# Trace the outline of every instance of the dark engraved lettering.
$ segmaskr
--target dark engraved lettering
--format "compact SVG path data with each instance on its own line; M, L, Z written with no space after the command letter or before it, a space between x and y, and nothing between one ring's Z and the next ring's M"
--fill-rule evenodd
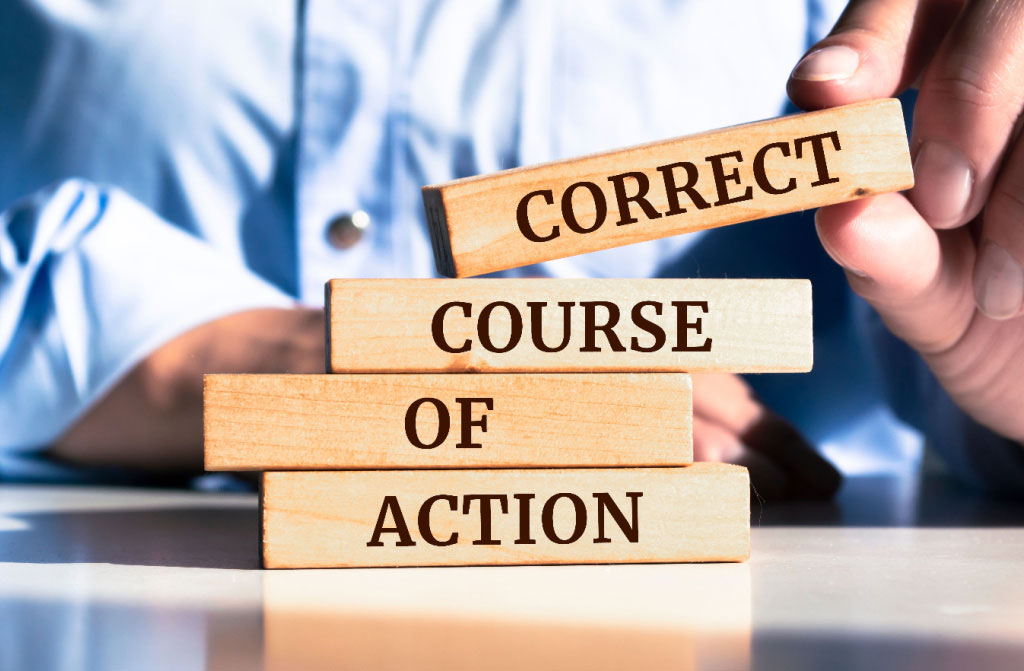
M631 340L631 350L639 352L654 352L660 349L665 345L667 337L664 329L656 323L651 321L643 316L642 311L645 307L653 307L656 315L661 317L662 311L662 304L655 301L641 301L633 306L631 313L631 319L637 327L653 336L654 340L650 346L641 346L638 337L634 336Z
M432 449L442 444L447 437L450 429L450 416L447 408L439 399L427 397L418 399L409 406L405 415L405 432L410 442L419 449ZM438 416L438 431L434 440L430 442L425 442L420 439L416 421L419 409L425 403L433 404Z
M712 207L695 188L699 175L696 165L691 162L684 161L657 167L662 174L665 185L669 208L664 214L670 216L684 213L688 210L681 206L679 199L679 194L684 192L698 209L705 209ZM686 182L681 186L677 186L674 171L679 168L683 169L686 173Z
M563 219L567 226L574 232L584 234L598 229L603 224L607 214L607 205L605 197L601 189L594 183L584 181L574 183L567 188L562 197L561 204ZM590 227L581 226L576 217L573 202L573 193L580 188L585 188L591 195L595 204L595 221Z
M630 216L630 203L634 202L639 206L648 219L656 219L662 216L645 198L649 190L650 185L647 175L641 172L627 172L609 177L614 189L620 218L616 225L620 226L638 222L637 218ZM630 196L626 194L625 181L628 177L637 183L637 193Z
M461 406L461 439L455 448L481 448L483 444L472 442L472 427L480 427L482 433L487 433L487 415L483 413L479 419L473 419L473 414L472 404L476 403L483 404L486 410L494 410L494 399L485 397L478 398L467 397L454 399Z
M443 328L445 313L452 308L461 308L464 317L471 317L472 306L469 302L453 301L443 305L436 310L432 318L431 327L432 336L435 344L443 351L450 353L460 353L469 351L473 342L467 338L459 347L454 347L448 344L444 336L444 332Z
M548 190L543 190L533 191L522 198L518 205L517 210L516 218L519 229L525 238L533 242L543 242L551 240L559 236L559 227L554 225L548 235L544 236L538 235L531 225L529 219L528 209L530 200L540 195L548 205L553 205L554 201L552 192L549 188Z
M415 542L412 539L396 496L384 496L382 506L370 540L367 544L368 547L381 547L385 544L379 539L383 533L396 533L400 539L395 543L397 547L415 546ZM384 526L389 510L395 522L395 526L389 527Z
M625 516L614 501L609 493L594 493L593 496L597 499L598 509L598 537L594 539L593 543L610 543L611 539L605 535L605 519L604 514L607 509L629 543L639 543L639 522L638 499L643 496L642 492L627 492L625 496L631 500L631 522L627 522Z
M486 350L495 353L504 353L513 349L520 341L523 331L522 317L515 305L505 301L496 301L485 306L479 316L477 328L479 340ZM510 320L510 331L509 340L504 347L496 347L492 341L490 320L493 313L499 306L508 312Z
M551 497L544 505L542 509L542 528L547 538L557 544L570 544L577 541L584 533L587 522L587 513L586 506L580 497L571 493L558 493ZM564 498L571 502L575 510L573 531L568 537L564 538L559 537L554 527L554 508L558 501Z
M617 352L627 351L613 330L620 317L618 305L609 301L583 301L579 303L584 309L584 346L580 348L580 352L599 352L603 350L596 345L596 334L599 330L604 334L612 351ZM608 319L602 324L597 323L596 311L597 307L604 307L608 312Z
M707 337L701 345L689 345L687 334L691 329L698 335L702 334L702 320L699 316L692 322L688 320L688 308L693 307L699 308L705 313L709 313L708 301L671 301L672 306L676 308L677 322L677 342L671 351L678 352L704 352L711 351L712 345L712 339Z
M719 206L750 200L754 197L752 187L747 186L740 196L729 196L728 182L741 183L738 167L733 169L727 175L724 170L723 163L725 159L732 158L738 163L743 163L742 153L739 150L706 157L711 166L718 198L714 205Z
M452 532L446 540L440 541L434 536L430 524L430 512L433 505L438 501L446 501L449 505L450 510L454 512L458 510L457 503L457 497L452 495L439 494L426 499L420 508L418 515L418 524L420 536L430 545L439 546L447 546L454 545L458 540L458 532Z
M472 501L480 501L480 539L472 541L472 545L500 545L501 541L492 537L492 512L491 501L497 501L503 514L508 513L508 499L507 495L485 494L470 494L464 496L463 509L463 514L469 514Z
M825 154L824 139L830 139L835 150L840 152L841 148L837 130L795 139L794 142L796 159L802 158L802 145L810 142L817 170L817 180L811 182L811 188L831 183L836 183L840 181L838 177L832 177L829 172Z
M756 154L753 163L753 172L755 180L759 187L767 193L774 195L779 195L784 194L793 190L797 187L796 179L791 177L785 186L780 188L774 186L769 179L765 167L765 161L768 151L772 149L777 149L785 157L789 157L790 152L788 143L782 142L775 142L766 145L759 150Z
M562 308L562 341L554 347L550 347L543 341L543 309L547 302L532 301L527 303L530 313L531 338L536 348L540 351L547 353L553 353L562 351L568 346L571 335L571 311L576 302L568 301L561 301L556 304Z

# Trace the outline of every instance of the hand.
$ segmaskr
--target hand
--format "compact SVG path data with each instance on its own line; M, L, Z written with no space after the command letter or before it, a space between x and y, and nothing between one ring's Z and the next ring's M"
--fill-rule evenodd
M795 428L763 406L743 379L734 374L693 374L694 408L693 429L694 459L698 461L720 461L734 463L748 467L755 491L766 500L772 501L784 498L830 497L836 492L841 480L839 472L806 442Z
M203 373L324 373L324 315L321 310L299 309L261 309L234 314L207 323L179 336L150 354L62 436L52 448L54 456L75 463L91 465L111 465L161 471L200 471L202 467Z
M916 186L907 195L891 194L821 209L817 215L818 232L827 251L845 269L851 288L872 304L892 331L918 351L954 400L978 421L1013 440L1024 441L1024 321L1019 318L1024 308L1024 147L1019 138L1019 122L1024 101L1024 2L1017 0L926 1L922 0L859 0L850 3L834 30L797 65L789 83L790 96L804 108L821 108L895 94L920 81L911 140Z

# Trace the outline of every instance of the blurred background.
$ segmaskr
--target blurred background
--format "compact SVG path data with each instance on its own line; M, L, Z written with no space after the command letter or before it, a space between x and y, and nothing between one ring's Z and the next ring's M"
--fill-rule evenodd
M247 309L322 306L323 283L334 277L426 277L435 274L418 190L423 184L671 137L792 112L784 90L788 73L805 49L828 30L842 7L840 1L794 0L731 2L291 2L173 2L10 0L0 8L0 256L0 478L60 480L127 477L118 458L94 446L118 437L91 435L70 456L47 450L159 347L194 328ZM796 425L811 443L848 474L913 469L921 459L921 439L894 417L877 373L877 340L887 338L818 244L809 212L570 258L504 273L517 276L672 277L799 277L813 280L816 337L815 370L808 376L755 376L749 380L766 405ZM197 443L197 412L157 431L136 420L141 437L164 433ZM210 354L206 371L255 368L245 360L218 361ZM918 385L911 370L896 393L911 396ZM273 322L262 330L287 332Z

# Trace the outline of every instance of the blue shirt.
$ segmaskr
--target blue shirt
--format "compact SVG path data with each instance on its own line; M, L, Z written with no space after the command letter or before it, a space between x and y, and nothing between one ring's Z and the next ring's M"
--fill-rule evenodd
M188 329L228 313L258 307L321 304L325 279L337 277L421 277L435 274L418 188L425 184L776 116L786 110L785 77L806 47L833 24L839 0L625 2L522 0L385 1L181 0L165 3L8 0L0 6L0 306L0 477L58 474L40 452L150 351ZM947 452L977 482L985 470L969 465L961 435L974 426L946 400L915 357L882 333L872 333L872 317L851 295L815 240L809 216L794 216L559 260L506 274L625 277L666 275L807 276L815 282L816 371L808 376L762 376L753 381L769 403L791 418L849 472L905 463L917 448L917 437L894 420L864 359L881 351L905 413L929 430L929 408L940 407ZM338 214L365 211L372 222L359 242L345 251L332 246L325 231ZM985 434L985 452L1024 470L1006 443Z

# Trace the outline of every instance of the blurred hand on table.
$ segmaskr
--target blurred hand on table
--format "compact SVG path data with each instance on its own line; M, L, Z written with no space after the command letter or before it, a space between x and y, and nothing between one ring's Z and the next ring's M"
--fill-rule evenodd
M752 484L758 496L770 501L788 498L807 498L830 497L837 491L841 480L839 472L826 460L815 451L791 424L767 408L757 399L749 385L740 376L724 373L693 374L693 424L694 460L699 461L721 461L743 465L749 469Z

